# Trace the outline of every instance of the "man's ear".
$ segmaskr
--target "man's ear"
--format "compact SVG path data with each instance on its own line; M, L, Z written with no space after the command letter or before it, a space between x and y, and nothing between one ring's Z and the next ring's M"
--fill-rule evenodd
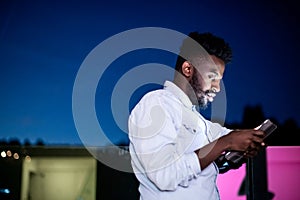
M194 72L194 67L187 61L185 61L182 65L182 72L184 76L188 78L192 77L192 76Z

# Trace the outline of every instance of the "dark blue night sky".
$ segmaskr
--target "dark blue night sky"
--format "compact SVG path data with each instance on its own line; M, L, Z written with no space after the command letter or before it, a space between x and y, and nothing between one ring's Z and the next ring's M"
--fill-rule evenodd
M162 27L178 31L187 34L192 31L209 31L226 39L232 47L234 55L233 62L227 66L224 78L227 100L226 123L241 122L245 105L261 105L266 117L276 118L280 123L284 123L287 119L293 119L300 125L300 101L298 84L299 76L299 14L295 1L225 1L155 1L68 1L0 0L0 139L18 138L22 143L26 138L33 142L40 138L47 144L82 144L74 124L72 112L72 97L73 87L77 72L87 55L99 44L108 38L123 31L141 27ZM99 81L96 97L96 107L100 122L111 141L116 143L126 141L126 136L114 123L110 109L109 100L105 99L109 97L116 82L126 70L141 64L153 62L165 64L172 67L175 63L175 56L168 53L149 50L141 50L124 55L114 62L107 71L104 78ZM152 88L146 86L139 89L140 94ZM132 102L136 101L133 96Z

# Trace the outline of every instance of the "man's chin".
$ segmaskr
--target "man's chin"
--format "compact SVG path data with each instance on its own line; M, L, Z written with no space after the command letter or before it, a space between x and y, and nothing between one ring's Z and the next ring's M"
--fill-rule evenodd
M199 99L198 104L199 104L199 108L202 110L206 109L208 106L209 101L205 98L201 99Z

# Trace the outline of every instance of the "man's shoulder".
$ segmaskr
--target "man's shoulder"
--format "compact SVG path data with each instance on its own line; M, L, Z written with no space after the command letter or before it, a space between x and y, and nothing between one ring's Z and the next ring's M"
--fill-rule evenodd
M161 108L158 110L154 110L159 112L163 110L166 113L170 113L167 115L171 116L176 115L177 112L174 112L181 108L181 104L174 94L167 90L163 89L158 89L149 92L144 95L135 106L132 110L130 114L131 118L133 115L135 119L139 119L143 117L150 115L148 114L154 111L153 108Z
M178 107L178 104L180 104L180 102L170 91L163 89L156 89L158 90L154 90L147 93L143 96L141 98L136 105L134 110L136 111L141 109L145 111L146 110L150 109L153 106L159 105L163 107L162 108L166 109L171 108Z
M146 101L162 102L167 101L175 101L177 99L174 95L174 94L167 90L163 89L159 89L148 92L144 95L141 100Z

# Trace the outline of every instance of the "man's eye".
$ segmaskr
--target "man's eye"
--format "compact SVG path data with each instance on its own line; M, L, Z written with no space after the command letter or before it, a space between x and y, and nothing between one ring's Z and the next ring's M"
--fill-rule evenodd
M214 81L216 79L216 75L208 75L208 77L209 79Z

